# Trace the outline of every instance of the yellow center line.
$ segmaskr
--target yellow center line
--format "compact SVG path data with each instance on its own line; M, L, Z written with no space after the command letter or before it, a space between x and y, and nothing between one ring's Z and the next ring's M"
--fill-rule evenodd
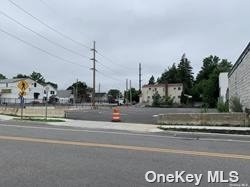
M38 138L18 137L10 136L0 136L0 140L17 141L29 142L38 143L55 144L66 145L70 145L86 147L108 148L117 149L129 150L138 151L148 152L167 153L178 154L194 156L215 157L224 158L241 159L246 160L250 160L250 155L229 154L225 153L207 152L191 151L185 150L171 149L163 148L147 147L135 146L125 145L105 144L96 143L84 142L69 141L59 140L44 139Z

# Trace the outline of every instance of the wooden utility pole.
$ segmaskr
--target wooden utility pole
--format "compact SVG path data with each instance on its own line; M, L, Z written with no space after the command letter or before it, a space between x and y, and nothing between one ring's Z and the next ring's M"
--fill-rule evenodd
M93 58L91 59L93 62L93 69L92 67L93 73L93 84L92 99L92 107L95 108L95 86L96 72L96 55L95 40L93 43L93 49L90 50L93 51Z
M132 96L131 83L131 79L129 83L130 85L130 102L132 105Z
M141 71L141 63L139 63L139 90L141 93L141 81L142 83L141 76L142 76Z

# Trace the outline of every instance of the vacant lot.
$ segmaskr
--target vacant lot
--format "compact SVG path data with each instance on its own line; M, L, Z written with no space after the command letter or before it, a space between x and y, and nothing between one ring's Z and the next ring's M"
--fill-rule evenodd
M120 107L121 113L121 119L123 122L134 123L141 123L152 124L156 123L156 115L160 114L169 113L197 113L201 112L201 109L193 108L146 108L128 107L122 106L124 107ZM71 111L67 112L67 118L74 119L84 120L99 121L111 121L112 117L112 108L104 108L102 109L93 110ZM215 112L215 110L210 110L210 112Z

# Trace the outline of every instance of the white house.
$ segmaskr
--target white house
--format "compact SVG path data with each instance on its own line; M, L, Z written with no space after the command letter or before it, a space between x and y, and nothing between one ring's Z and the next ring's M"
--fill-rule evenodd
M54 96L57 95L57 89L55 88L50 84L46 84L45 86L44 84L44 98L46 98L46 93L48 88L48 98L49 98L54 95Z
M67 104L71 102L72 100L73 102L74 97L71 90L58 90L57 93L56 98L57 98L59 103L63 104Z
M24 98L24 102L27 103L34 103L32 102L42 103L46 97L46 88L48 88L48 98L53 95L57 95L57 90L51 85L50 84L44 85L40 84L33 80L29 78L21 78L17 79L6 79L0 80L0 103L18 103L20 102L19 95L20 90L17 86L19 82L19 81L24 80L28 83L28 87L25 92Z
M228 72L223 72L219 74L219 96L221 100L222 98L223 102L226 102L228 99Z
M24 102L26 103L37 102L41 102L43 101L44 93L44 86L29 78L22 78L20 79L8 79L0 80L0 102L3 103L19 103L19 93L20 91L17 85L20 82L18 81L24 80L28 83L28 87L25 92L26 93L24 96Z
M236 97L238 97L243 105L244 108L248 108L250 109L250 63L250 41L247 46L242 53L232 68L228 75L229 79L229 98Z
M178 83L174 84L161 84L149 85L145 85L143 86L141 91L142 91L140 99L141 104L142 103L147 103L151 105L153 102L153 95L157 92L162 97L168 96L174 99L174 103L180 103L181 96L183 89L183 84L181 83Z

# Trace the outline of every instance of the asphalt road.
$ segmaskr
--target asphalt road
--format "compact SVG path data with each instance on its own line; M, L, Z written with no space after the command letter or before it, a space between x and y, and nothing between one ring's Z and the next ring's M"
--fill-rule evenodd
M207 173L209 170L214 171L224 171L226 179L230 171L237 171L241 180L237 184L250 184L250 142L230 142L218 140L210 141L162 136L155 134L143 134L123 133L112 131L82 131L65 127L57 128L52 127L41 124L29 123L27 124L19 122L14 124L5 122L0 122L0 186L11 187L17 186L24 187L39 186L43 187L48 186L105 186L109 187L126 186L196 186L192 183L146 183L144 174L148 171L153 171L167 175L176 171L185 171L191 174L204 174L200 186L229 186L229 183L221 183L208 184L207 179Z
M147 108L131 107L121 106L123 107L119 107L121 111L121 119L123 122L132 123L154 124L156 123L156 119L154 116L159 114L170 113L196 113L201 112L201 109L195 108ZM103 109L91 110L92 109L86 110L82 110L68 111L67 114L67 118L72 119L84 120L99 121L111 121L112 117L112 108L101 108Z

